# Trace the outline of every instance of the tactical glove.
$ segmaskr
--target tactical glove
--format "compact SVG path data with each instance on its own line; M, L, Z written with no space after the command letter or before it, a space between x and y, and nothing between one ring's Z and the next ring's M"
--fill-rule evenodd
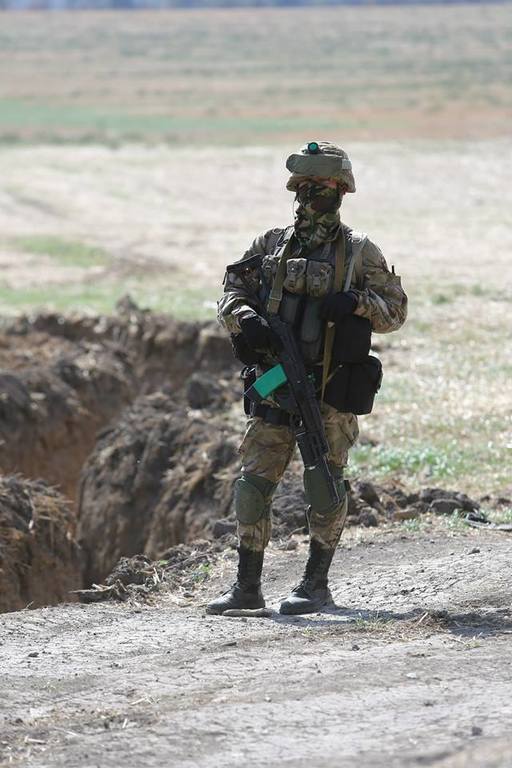
M231 341L233 353L236 358L246 366L261 362L263 356L250 347L242 333L235 335L231 335Z
M342 321L347 316L353 314L358 304L358 295L353 291L345 291L345 292L330 294L325 298L320 309L320 313L323 319L331 322L338 323Z
M265 351L281 351L282 345L280 340L276 333L272 330L264 319L258 315L252 315L239 321L241 330L244 338L249 346L254 350Z

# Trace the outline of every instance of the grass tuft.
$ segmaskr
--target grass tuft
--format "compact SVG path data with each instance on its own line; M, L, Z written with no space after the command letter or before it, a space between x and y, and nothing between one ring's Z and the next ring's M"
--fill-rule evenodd
M55 235L28 235L15 238L11 243L15 248L34 255L49 256L63 266L71 266L88 267L104 265L109 262L109 257L105 249L75 240L67 240Z

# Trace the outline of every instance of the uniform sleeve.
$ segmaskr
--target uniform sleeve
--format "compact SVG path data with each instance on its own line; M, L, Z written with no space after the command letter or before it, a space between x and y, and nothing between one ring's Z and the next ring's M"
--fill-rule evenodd
M378 333L388 333L399 329L406 320L408 299L401 285L401 280L399 276L390 271L379 247L367 239L362 251L363 290L357 290L358 296L358 304L354 314L368 318L371 322L372 330Z
M242 281L234 274L226 272L224 279L224 292L218 303L217 320L231 334L237 335L241 332L239 321L244 317L256 313L256 303ZM271 236L275 237L277 230L269 230L256 238L242 258L258 255L265 256L268 252L268 246ZM252 290L256 291L260 288L259 272L255 269L253 274L247 274L246 279Z

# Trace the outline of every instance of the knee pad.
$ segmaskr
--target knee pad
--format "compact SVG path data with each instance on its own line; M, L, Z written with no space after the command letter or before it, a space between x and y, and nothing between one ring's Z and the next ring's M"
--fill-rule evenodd
M339 508L340 504L333 504L325 484L323 473L317 468L305 469L303 478L305 493L312 514L323 514L327 515L331 513L335 514ZM343 476L343 468L329 463L329 468L336 484L341 504L346 499L346 488Z
M234 491L236 519L243 524L256 524L261 518L270 514L270 501L276 485L265 478L249 473L245 473L235 482Z

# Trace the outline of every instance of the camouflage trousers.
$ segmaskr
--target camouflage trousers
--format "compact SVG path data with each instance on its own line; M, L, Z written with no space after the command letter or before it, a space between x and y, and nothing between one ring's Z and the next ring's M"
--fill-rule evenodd
M242 474L247 473L265 478L269 482L278 485L293 455L295 448L295 435L289 427L269 424L257 417L253 417L248 420L247 429L239 449L242 459ZM348 461L348 451L357 439L359 433L357 417L350 413L341 413L325 403L320 407L329 448L328 460L336 474L340 477ZM343 529L347 512L347 498L343 503L327 514L311 513L309 521L311 539L316 539L322 547L332 549L336 547ZM255 551L263 551L269 542L271 533L270 498L268 498L269 512L253 524L238 522L238 533L240 544Z

